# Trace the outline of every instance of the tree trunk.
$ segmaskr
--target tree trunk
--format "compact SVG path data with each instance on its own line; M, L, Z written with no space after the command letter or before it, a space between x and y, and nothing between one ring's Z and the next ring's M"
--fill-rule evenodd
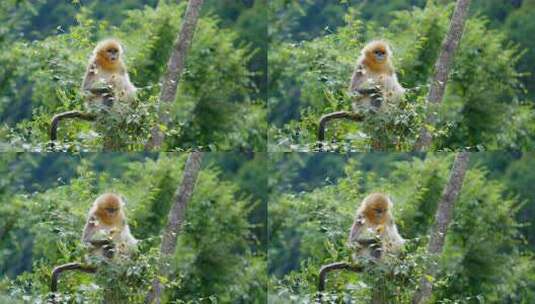
M170 122L170 118L167 112L169 107L168 105L174 101L187 56L187 53L191 44L203 2L203 0L189 0L184 19L180 32L175 43L173 51L167 65L167 69L163 81L158 108L160 125L166 125ZM148 150L159 148L163 142L164 138L164 134L160 129L159 125L152 127L151 133L151 137L144 147Z
M169 212L168 221L167 225L164 231L161 245L160 272L161 275L167 275L169 272L167 260L171 258L175 251L178 236L185 218L186 207L192 196L199 172L203 154L202 152L192 152L188 158L185 167L181 184L175 193L173 200L173 204ZM160 296L163 290L163 286L158 278L153 280L152 288L146 298L145 303L160 303Z
M469 152L461 152L456 157L450 175L448 183L444 189L441 200L439 204L435 218L435 223L431 235L427 250L429 255L438 255L442 252L444 243L448 228L452 218L455 203L460 192L468 165L470 156ZM431 296L432 288L432 283L426 278L435 276L437 272L437 267L432 264L428 268L425 276L421 278L419 289L414 295L412 303L417 304L426 303Z
M434 125L436 118L435 112L436 106L442 102L447 81L450 69L453 63L454 56L461 39L468 14L470 4L470 0L458 0L455 9L451 22L449 30L443 42L441 52L435 66L434 73L429 93L428 92L427 101L429 108L427 111L426 124L421 128L419 137L415 145L415 151L423 151L428 148L432 141L432 135L427 128L427 125Z

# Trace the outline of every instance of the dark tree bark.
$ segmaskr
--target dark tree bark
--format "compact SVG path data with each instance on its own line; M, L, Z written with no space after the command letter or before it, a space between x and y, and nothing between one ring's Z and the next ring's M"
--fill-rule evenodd
M93 121L96 119L95 115L78 111L69 111L57 114L52 118L50 132L50 140L53 141L57 140L57 131L59 124L60 121L64 119L71 118L76 118L89 121Z
M62 273L66 271L78 271L88 273L94 273L98 270L95 267L81 264L82 263L68 263L55 267L53 270L51 276L50 290L52 293L56 293L58 289L58 284L59 278ZM53 294L49 300L51 304L56 304L58 299L57 299L55 294Z
M325 129L328 122L332 120L339 119L346 119L356 121L363 121L365 116L361 113L346 111L337 111L339 112L334 112L323 115L320 119L318 129L317 138L319 142L319 148L321 149L323 146L322 142L325 140ZM363 89L357 90L359 94L368 96L372 98L382 99L380 92L375 87L370 89ZM356 71L359 67L355 67Z
M325 138L325 128L327 123L332 120L337 119L347 119L355 121L361 121L363 120L363 116L361 114L347 111L337 111L339 112L335 112L323 115L320 119L319 123L318 134L318 141L322 142Z
M327 274L330 272L340 270L344 270L356 272L360 272L363 271L363 267L358 265L354 265L344 262L335 262L321 267L319 275L318 290L319 292L323 292L325 290L326 280Z
M170 272L167 265L167 261L174 253L176 248L177 238L181 231L181 228L185 218L186 207L192 196L200 169L203 153L201 152L192 152L188 158L185 167L181 184L174 195L173 204L169 212L168 221L167 225L164 231L161 246L160 274L165 275ZM160 304L160 296L163 290L163 286L158 278L153 280L152 288L144 301L148 304L155 303Z
M470 156L469 152L461 152L456 157L450 175L448 183L444 189L440 203L439 203L435 218L435 223L431 235L427 250L429 255L438 255L442 252L445 238L447 234L448 228L452 218L455 204L462 187ZM428 267L425 276L421 278L419 288L415 294L412 303L417 304L427 303L432 293L432 283L427 280L427 276L434 277L439 269L433 264Z
M201 8L203 4L203 0L189 0L184 19L180 32L175 43L173 51L167 65L167 70L164 76L160 95L159 108L159 118L161 126L170 123L170 118L167 112L168 106L166 105L173 102L175 98L179 83L185 64L189 48L191 44L198 20ZM154 126L151 131L151 138L147 143L145 148L148 150L153 149L158 149L164 141L164 133L160 130L159 126Z
M427 112L426 125L421 128L419 137L414 148L417 151L423 151L428 148L432 141L432 135L427 128L427 125L434 125L436 119L435 110L435 106L442 103L445 89L448 79L449 72L452 65L455 53L461 40L470 5L470 0L458 0L455 9L450 25L449 30L443 42L441 52L435 66L434 73L431 84L430 90L427 97L427 102L430 107Z

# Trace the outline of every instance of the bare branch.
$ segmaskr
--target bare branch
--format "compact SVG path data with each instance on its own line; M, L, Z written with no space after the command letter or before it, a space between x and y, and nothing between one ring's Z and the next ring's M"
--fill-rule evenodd
M430 89L427 98L427 103L431 105L437 105L442 103L445 89L448 79L449 72L452 65L456 49L457 49L463 34L464 28L468 13L471 0L458 0L455 9L450 25L449 30L443 42L441 52L435 66L435 70ZM432 141L432 135L427 128L427 125L434 125L436 118L434 106L429 108L427 113L426 124L420 129L420 135L415 145L415 151L423 151L428 148Z
M96 118L95 114L86 113L78 111L69 111L57 114L52 118L50 132L50 140L53 141L57 140L57 131L60 120L74 118L90 121L94 121Z
M327 123L332 120L337 119L346 119L356 121L362 121L364 118L362 114L348 111L337 111L339 112L335 112L323 115L320 119L319 124L317 138L318 136L318 141L323 142L325 138L325 128Z
M330 272L340 270L345 270L355 272L362 272L364 268L365 267L358 265L353 265L349 263L343 262L337 262L322 266L320 269L319 276L318 291L321 292L325 290L325 285L327 274Z
M65 271L69 271L74 270L87 273L94 273L96 272L96 268L91 266L83 265L79 263L68 263L55 267L53 270L51 276L51 283L50 288L51 292L57 292L58 282L60 274Z
M180 32L175 43L173 51L167 65L167 70L164 77L160 95L159 108L159 120L161 125L166 125L170 122L170 118L166 110L168 107L164 105L174 101L178 87L179 82L185 65L188 50L191 44L194 33L198 20L203 0L189 0L184 19ZM164 135L158 126L154 126L151 131L151 139L147 142L145 147L147 150L156 149L160 147L164 139Z
M337 112L329 113L324 115L320 118L317 137L319 142L320 142L319 146L320 150L323 147L322 143L325 139L325 132L326 124L330 121L336 119L346 119L355 121L359 122L364 120L364 116L362 113L346 111L339 111ZM358 94L371 97L372 99L376 99L378 100L382 99L382 94L378 88L366 88L357 90L356 91ZM358 70L358 67L354 68Z

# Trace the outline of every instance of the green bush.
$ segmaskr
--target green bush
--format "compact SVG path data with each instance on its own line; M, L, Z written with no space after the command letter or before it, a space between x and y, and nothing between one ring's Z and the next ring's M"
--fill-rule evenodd
M133 82L139 89L138 99L131 110L116 117L105 117L105 130L100 127L94 128L91 123L74 121L62 122L59 132L60 145L55 149L73 151L100 150L104 142L118 142L111 145L113 150L140 150L149 137L148 132L157 120L156 108L163 74L184 14L185 4L167 4L164 0L154 8L146 6L142 9L127 11L126 16L117 27L105 21L92 19L90 8L82 7L76 16L77 23L65 31L37 40L14 39L8 44L0 45L4 51L0 59L0 65L5 68L7 77L2 78L0 98L0 116L5 123L0 133L8 150L44 150L48 148L50 122L53 115L64 111L84 108L80 88L85 66L96 41L111 36L119 38L124 43L126 63ZM186 150L199 148L207 150L227 150L231 149L260 150L266 145L265 103L257 99L258 92L254 82L255 72L249 70L248 64L257 51L250 44L240 41L239 36L234 29L220 27L221 20L216 15L210 14L200 18L175 101L162 109L169 112L172 122L165 130L167 138L164 150Z
M453 7L433 4L430 0L424 9L414 8L409 11L397 11L392 13L393 18L386 27L381 27L372 21L365 21L357 10L348 9L345 19L345 25L323 36L300 42L274 40L270 47L269 65L270 69L269 105L270 109L269 151L282 151L295 150L304 151L317 150L317 127L321 116L330 112L350 109L350 100L347 96L347 88L354 64L363 45L369 40L381 38L390 42L393 48L395 65L402 85L410 90L398 111L382 115L371 114L362 122L333 122L327 130L325 150L368 151L376 140L386 150L406 151L412 149L425 119L426 111L437 111L439 120L432 130L435 137L433 149L442 150L474 149L481 150L502 148L527 149L533 145L532 133L534 125L531 105L522 99L523 92L520 80L522 75L514 67L523 54L518 46L510 43L504 30L489 29L487 18L475 15L468 20L461 43L458 49L442 106L438 108L426 107L425 102L433 66L439 53L442 40L448 27Z
M15 195L4 195L0 210L0 226L7 232L0 240L0 272L4 274L0 286L0 294L11 299L35 302L44 301L51 296L49 288L51 270L57 265L73 262L83 262L86 252L80 240L86 215L92 200L99 194L106 191L115 191L126 196L126 210L133 235L140 240L139 253L130 261L99 265L97 274L84 274L72 271L62 274L57 295L63 303L98 303L103 299L117 303L143 303L153 280L158 272L160 235L167 222L171 200L181 179L185 155L162 155L156 160L147 159L128 163L120 175L112 178L107 174L98 174L90 168L92 164L86 160L81 162L74 177L68 182L44 191L29 193L22 191ZM252 250L258 246L253 235L254 226L248 221L249 213L259 205L239 192L239 187L234 182L221 180L218 167L211 166L201 171L194 195L188 207L182 232L179 236L176 251L171 262L168 279L161 278L166 287L163 297L164 303L178 303L201 302L207 299L224 302L263 303L266 298L265 254L260 250Z
M343 272L331 272L328 277L327 289L323 296L328 302L337 303L353 300L357 303L367 303L374 290L379 290L389 303L409 303L426 266L435 261L434 257L425 255L428 236L442 189L447 182L452 158L447 155L428 155L424 160L416 159L394 162L390 173L382 176L361 170L358 162L349 159L345 168L345 176L316 189L302 192L284 192L273 196L269 204L271 245L269 251L270 294L281 303L296 303L312 301L317 297L318 272L321 266L334 262L343 261L350 262L350 252L346 245L347 235L357 206L366 194L376 191L388 192L394 202L394 214L400 233L408 242L399 260L389 261L365 269L363 273ZM434 279L434 302L439 303L499 303L503 302L528 303L535 295L524 287L532 275L531 254L520 250L518 240L520 236L515 216L520 205L516 199L509 196L503 183L487 178L488 172L482 167L476 166L468 170L459 199L456 204L454 215L447 237L443 253L438 261L440 272Z

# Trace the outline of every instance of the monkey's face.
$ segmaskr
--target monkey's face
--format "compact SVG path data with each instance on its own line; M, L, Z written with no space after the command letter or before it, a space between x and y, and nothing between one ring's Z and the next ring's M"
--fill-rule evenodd
M100 56L105 59L106 63L111 66L113 66L117 64L120 59L121 51L121 50L120 46L115 43L111 43L109 44L104 46L99 53Z
M388 215L388 202L381 200L378 200L371 202L366 206L365 213L366 218L368 219L371 224L376 225L381 225L385 223L387 219Z
M116 40L110 40L99 43L96 48L97 61L99 65L105 69L116 69L118 65L119 65L121 61L122 47Z
M373 206L373 211L375 215L375 216L379 222L382 222L383 219L387 210L386 209L385 207L381 206Z
M378 63L383 63L387 58L387 50L384 48L380 47L373 49L373 55L375 59Z
M104 210L108 217L113 218L117 216L119 210L120 210L119 206L115 205L106 205L105 207L104 205Z
M364 54L367 61L369 65L373 65L377 68L380 68L386 64L389 60L391 53L389 47L387 43L383 41L373 41L368 44L364 49Z
M106 57L107 57L109 61L114 62L118 60L119 58L120 53L118 48L114 46L111 46L106 49Z
M118 197L109 195L105 197L100 201L98 203L97 214L100 220L101 220L107 224L109 224L113 222L119 218L121 218L121 201Z

